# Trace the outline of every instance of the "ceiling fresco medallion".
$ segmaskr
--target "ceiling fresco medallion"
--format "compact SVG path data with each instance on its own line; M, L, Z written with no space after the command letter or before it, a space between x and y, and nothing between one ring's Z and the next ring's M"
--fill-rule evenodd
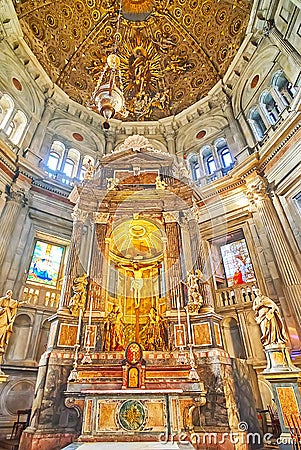
M30 0L20 2L15 0L15 6L24 34L24 38L52 80L59 86L75 101L92 108L91 99L100 75L103 71L109 54L116 51L120 59L120 66L128 116L126 120L156 120L169 115L176 114L207 95L209 91L226 72L243 40L250 15L251 1L247 0L162 0L122 0L121 6L120 24L117 28L120 4L120 0L59 0L55 2Z

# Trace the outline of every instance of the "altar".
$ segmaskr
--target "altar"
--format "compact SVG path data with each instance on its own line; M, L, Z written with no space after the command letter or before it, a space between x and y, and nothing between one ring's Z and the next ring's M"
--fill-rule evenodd
M129 441L138 448L160 448L161 439L165 440L164 450L172 438L181 449L182 438L186 449L193 434L204 435L209 432L218 435L232 431L239 432L239 414L235 399L236 394L229 355L224 351L220 328L220 318L214 311L210 272L205 249L198 227L195 207L198 194L185 177L184 169L174 156L153 149L145 138L144 145L138 149L131 136L116 152L102 157L97 170L92 170L80 186L75 186L69 198L74 203L73 230L60 305L56 314L52 317L47 350L41 359L30 426L22 438L21 449L50 450L75 442L68 449L88 450L110 448L108 442L118 442L118 448L126 448Z

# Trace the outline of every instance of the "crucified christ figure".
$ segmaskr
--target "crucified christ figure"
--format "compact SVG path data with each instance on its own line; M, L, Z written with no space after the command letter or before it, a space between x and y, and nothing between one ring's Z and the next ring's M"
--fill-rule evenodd
M134 300L135 309L139 308L140 304L141 294L141 290L143 286L143 280L142 276L143 272L146 269L142 268L138 268L136 264L133 269L129 269L134 272L133 273L134 277L131 282L131 290L133 290L133 294Z

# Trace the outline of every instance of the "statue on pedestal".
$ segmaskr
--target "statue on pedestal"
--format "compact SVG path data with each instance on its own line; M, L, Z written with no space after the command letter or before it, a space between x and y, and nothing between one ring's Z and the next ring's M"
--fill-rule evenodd
M156 308L151 307L146 325L143 328L141 332L141 340L143 344L144 349L150 351L162 351L167 350L168 344L168 333L164 318L158 313Z
M85 174L84 175L84 180L92 180L93 178L95 168L90 158L83 166L86 170Z
M262 334L261 341L264 346L275 344L285 344L288 339L285 331L283 322L280 313L279 309L275 302L268 297L262 294L259 289L255 290L256 297L253 304L253 309L255 313L255 319L257 323L260 326Z
M7 290L6 295L0 298L0 352L4 352L5 348L8 343L12 330L13 325L17 312L18 307L22 305L28 303L24 301L22 302L12 299L12 290Z
M72 287L73 293L73 294L70 299L68 307L74 316L78 316L79 314L80 309L84 309L86 301L86 287L88 283L87 276L87 274L83 274L82 276L77 276L79 277L74 278Z
M200 289L199 282L204 283L204 276L202 272L198 269L194 271L190 271L187 275L187 281L183 283L187 286L188 294L188 302L187 306L189 313L197 313L203 304L203 298L201 294Z
M110 311L105 320L104 325L103 350L104 351L119 351L124 350L124 332L125 324L122 314L118 306L114 304L111 311Z

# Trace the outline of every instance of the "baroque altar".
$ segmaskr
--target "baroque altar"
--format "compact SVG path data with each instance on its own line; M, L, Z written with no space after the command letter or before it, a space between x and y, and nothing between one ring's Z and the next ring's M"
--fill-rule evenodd
M220 326L220 317L214 312L210 270L204 245L197 225L196 203L201 201L189 180L186 167L173 156L152 148L147 140L140 136L132 136L116 151L102 157L97 167L90 170L82 184L74 187L69 199L74 204L73 231L59 309L52 318L47 350L41 358L30 426L23 435L20 449L50 450L73 442L130 441L165 441L182 439L189 441L192 434L239 432L239 410L235 402L235 389L229 357L223 348Z

